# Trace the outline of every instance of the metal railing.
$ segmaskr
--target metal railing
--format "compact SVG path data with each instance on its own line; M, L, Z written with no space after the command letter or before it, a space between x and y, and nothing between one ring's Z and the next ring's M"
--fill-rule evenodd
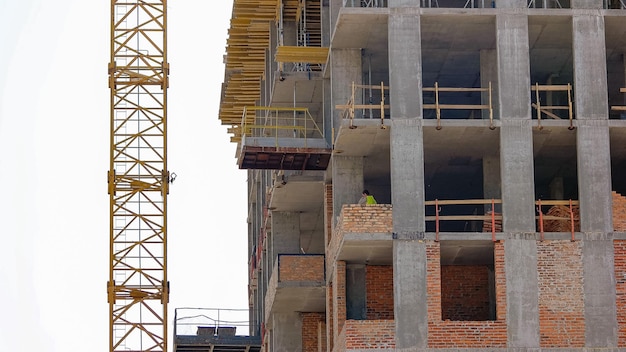
M174 318L174 336L207 335L218 335L220 328L229 330L230 333L234 328L236 336L248 336L251 331L258 331L256 326L251 326L249 319L249 309L228 309L183 307L175 309Z
M291 138L304 140L304 147L307 147L307 139L324 139L323 124L321 129L312 116L307 108L299 107L276 107L254 106L245 106L242 118L242 137L262 137L275 139L275 146L279 146L279 138Z
M544 241L544 230L546 225L545 221L550 221L555 222L558 224L565 224L571 233L571 240L575 241L575 233L577 229L576 218L578 215L575 214L580 201L572 200L542 200L540 199L535 202L537 214L536 219L538 222L538 230L540 233L540 240ZM548 211L544 214L544 207L550 206ZM556 209L560 211L553 212L550 210ZM563 232L562 229L557 229L557 232Z
M554 111L565 111L570 123L569 129L573 129L573 113L572 92L572 88L571 84L561 85L540 85L537 83L531 87L531 91L535 91L535 101L530 104L536 110L536 114L539 129L542 129L541 123L542 115L545 115L550 118L557 120L563 119ZM556 92L565 92L567 97L567 101L566 105L554 105L553 101L547 103L551 105L542 105L541 100L541 94L542 92L546 94L546 100Z
M383 8L388 7L388 0L344 0L343 2L343 6L346 7L353 7L374 8Z
M492 235L492 240L495 241L495 233L501 231L496 231L497 224L501 225L502 215L495 212L496 204L502 204L502 199L473 199L451 200L442 200L437 199L430 201L425 201L425 207L434 207L434 211L435 215L431 216L425 216L425 221L430 222L435 221L436 242L439 240L440 226L442 221L463 221L467 222L472 221L480 221L487 222L490 228ZM478 214L475 211L471 214L441 215L444 206L465 206L468 205L479 205L488 206L488 210L482 214Z
M544 9L551 8L570 8L569 1L564 1L564 4L561 4L561 1L557 0L528 0L528 8L540 8Z

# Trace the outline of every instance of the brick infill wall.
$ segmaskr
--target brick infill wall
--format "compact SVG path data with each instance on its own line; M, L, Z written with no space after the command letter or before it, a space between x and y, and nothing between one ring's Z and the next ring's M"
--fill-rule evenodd
M366 268L366 320L373 320L386 319L384 320L394 319L394 299L393 276L393 266L376 266L368 265Z
M616 310L618 326L618 347L626 347L626 240L614 240L614 267L616 283Z
M343 206L335 231L358 233L384 233L391 232L393 224L392 217L392 206L388 204L359 205L357 204L347 204Z
M279 255L279 278L280 282L297 281L324 282L325 278L324 259L324 255L283 255Z
M355 204L345 204L342 208L339 218L329 242L326 251L327 268L332 268L345 233L391 233L393 225L392 216L392 206L388 204L360 205Z
M321 344L324 342L325 328L323 323L325 319L324 314L312 312L313 313L301 313L302 321L302 352L318 352Z
M585 343L584 295L583 281L582 242L577 241L552 240L537 242L537 260L539 300L540 347L548 348L553 347L584 347Z
M507 346L506 303L506 284L504 264L504 245L501 241L494 243L494 258L496 290L496 321L464 321L442 320L442 296L440 250L439 242L426 241L427 269L428 311L428 348L503 348Z
M335 347L334 351L342 351L359 350L374 349L378 351L395 351L395 322L392 320L347 320L343 330L337 339L337 343Z

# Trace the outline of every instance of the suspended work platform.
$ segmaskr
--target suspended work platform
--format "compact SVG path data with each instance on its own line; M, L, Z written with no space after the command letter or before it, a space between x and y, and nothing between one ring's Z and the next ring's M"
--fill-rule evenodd
M241 132L242 134L240 150L238 154L239 169L303 170L325 170L328 166L332 150L324 137L323 128L319 126L306 108L270 107L255 107L244 107Z

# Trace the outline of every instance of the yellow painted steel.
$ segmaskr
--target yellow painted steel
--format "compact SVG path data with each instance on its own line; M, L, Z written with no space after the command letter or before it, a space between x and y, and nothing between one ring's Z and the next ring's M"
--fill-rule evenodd
M167 1L111 0L111 33L109 75L110 101L110 162L108 174L108 191L110 199L110 266L107 297L109 306L109 351L167 351L167 310L169 287L167 276L167 196L170 177L167 168L167 94L169 67L167 60L167 15Z
M325 64L327 60L329 49L328 47L314 47L292 46L278 46L275 57L275 61L280 62L299 62L315 64Z

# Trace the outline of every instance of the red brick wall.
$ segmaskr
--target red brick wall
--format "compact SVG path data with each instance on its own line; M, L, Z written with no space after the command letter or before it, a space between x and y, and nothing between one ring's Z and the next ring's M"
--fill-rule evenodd
M346 264L342 261L337 261L336 266L333 283L333 321L334 337L336 342L337 334L341 333L347 316L346 315Z
M386 349L391 350L395 349L395 322L392 320L348 320L345 325L345 329L338 338L338 342L336 351L362 350L371 349Z
M583 282L582 245L580 241L573 242L568 240L537 242L537 260L539 295L540 347L548 348L553 347L583 347L585 343L585 332Z
M428 344L429 348L504 348L507 344L506 308L505 303L506 287L504 273L504 247L502 242L495 242L494 247L494 256L496 292L496 314L498 321L460 321L442 320L442 293L440 259L440 247L438 242L426 241L427 268L428 315L429 327Z
M393 266L366 266L366 306L367 308L366 319L370 320L385 319L394 319L394 308L393 275Z
M506 321L507 316L506 313L506 285L505 262L505 258L504 241L498 241L494 243L494 263L496 299L496 321Z
M326 291L326 333L326 347L321 350L329 352L333 350L334 338L334 310L333 304L334 298L332 286L332 283L328 283Z
M356 204L347 204L342 207L341 214L336 226L335 231L351 232L356 233L382 233L391 232L393 224L392 217L392 206L388 204L360 205Z
M302 352L318 352L320 342L320 333L321 323L325 319L323 313L301 313L302 321Z
M614 267L616 282L616 308L618 327L618 347L626 347L626 240L614 240Z
M441 266L441 287L442 295L441 299L442 315L442 320L471 321L480 321L489 319L490 306L489 293L489 268L485 266Z
M616 192L612 192L613 200L613 223L614 231L622 232L626 232L626 198L620 194Z
M324 193L324 202L325 222L325 245L329 244L332 236L333 212L332 184L325 184L324 187L325 192Z
M441 279L440 256L440 243L433 241L426 241L427 270L427 290L428 294L427 296L428 306L427 310L428 314L428 321L442 321L441 308Z
M303 281L324 282L324 255L279 255L279 278L281 282L292 281Z
M429 322L428 348L484 348L488 347L495 348L505 348L507 344L507 329L506 322L498 321L442 321L438 322Z

